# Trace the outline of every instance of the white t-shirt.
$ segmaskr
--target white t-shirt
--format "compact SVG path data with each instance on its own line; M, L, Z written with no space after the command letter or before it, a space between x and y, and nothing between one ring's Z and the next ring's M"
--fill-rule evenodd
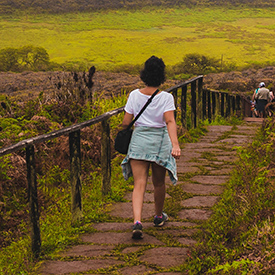
M151 103L150 103L142 114L135 123L135 126L145 126L149 127L160 128L166 126L164 118L164 113L168 111L175 111L174 97L169 92L162 91L156 95L153 99ZM125 107L125 111L130 114L133 114L135 117L146 103L151 96L141 93L139 89L134 89L130 94Z

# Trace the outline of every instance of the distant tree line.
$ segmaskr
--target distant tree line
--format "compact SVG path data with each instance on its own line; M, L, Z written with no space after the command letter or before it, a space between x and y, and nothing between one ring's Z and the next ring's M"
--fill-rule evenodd
M42 71L58 70L71 71L83 71L87 70L80 64L70 64L59 64L51 62L47 51L42 47L37 47L30 45L17 48L5 48L0 50L0 71L5 72ZM204 74L223 71L229 71L235 69L234 64L227 64L218 59L195 53L185 55L182 61L175 65L171 66L167 66L167 75L172 78L185 75L187 77L194 75ZM133 66L125 63L110 70L114 72L124 72L135 75L140 73L141 65L137 65ZM92 68L95 69L90 63L90 73ZM76 72L73 78L77 77Z
M38 12L63 13L77 11L90 11L104 9L136 8L147 6L167 6L184 5L189 7L195 5L224 5L228 6L237 5L243 5L243 4L255 7L274 7L275 5L274 0L99 0L31 0L0 0L0 14L6 14L15 12L17 10L28 10Z

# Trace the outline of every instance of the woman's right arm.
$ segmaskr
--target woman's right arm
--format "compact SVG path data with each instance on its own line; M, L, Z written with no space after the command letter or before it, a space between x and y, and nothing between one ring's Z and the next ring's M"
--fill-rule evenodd
M174 112L175 111L168 111L164 113L165 123L166 121L168 133L172 144L172 153L171 151L172 156L178 159L179 158L181 154L181 150L178 142L177 133L177 126L175 121Z

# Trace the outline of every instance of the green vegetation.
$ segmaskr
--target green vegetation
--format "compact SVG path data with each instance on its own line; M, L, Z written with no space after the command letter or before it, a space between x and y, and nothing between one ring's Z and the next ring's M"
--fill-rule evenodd
M77 244L79 240L79 235L86 232L91 232L90 223L110 220L110 218L106 213L106 209L110 203L117 201L121 201L125 192L129 187L129 182L124 181L119 164L122 159L118 157L113 161L112 194L106 197L101 196L101 178L98 171L87 173L83 182L83 193L84 217L80 224L74 227L71 225L70 204L69 171L66 169L62 169L58 166L54 166L48 173L38 178L39 192L45 196L43 205L41 208L42 215L40 221L41 226L42 252L41 259L45 258L50 258L54 254L65 249L68 245ZM18 240L14 241L8 246L0 251L1 258L0 261L0 274L37 274L35 271L35 263L31 257L30 244L29 236L25 235ZM20 228L27 234L27 230L28 226L25 221L21 221Z
M183 270L189 269L190 274L273 274L274 270L271 264L275 256L274 245L274 234L275 230L274 219L274 201L275 197L274 174L273 168L275 159L274 154L275 145L274 140L274 121L270 120L263 128L258 131L257 137L249 147L239 150L239 158L229 183L226 188L219 203L213 209L214 213L210 219L204 226L203 230L197 235L199 243L193 251L188 263Z
M62 65L77 64L87 68L92 64L99 70L112 70L118 66L134 66L139 65L150 56L154 54L162 57L168 66L173 66L180 63L187 54L201 54L219 60L220 66L234 65L243 66L259 63L263 65L272 64L275 56L275 51L273 46L275 21L274 8L265 9L244 7L240 8L230 8L211 6L211 8L203 7L182 8L178 7L163 8L147 7L140 10L119 10L101 11L86 13L74 13L54 15L46 14L36 14L2 15L0 21L0 49L21 47L32 44L36 47L43 47L49 54L51 61Z
M70 199L70 178L68 154L68 144L65 136L37 146L38 150L36 155L37 167L38 192L41 215L40 221L42 244L42 257L51 257L52 253L56 253L71 244L77 243L79 234L90 231L89 223L112 219L106 213L109 204L123 200L123 195L131 186L123 178L119 164L122 158L113 152L112 168L111 193L104 197L101 192L100 143L99 137L100 133L99 125L90 127L82 131L82 158L84 218L77 226L71 226ZM35 274L35 263L31 256L29 235L26 177L25 164L22 152L18 152L0 158L0 196L1 200L0 207L1 211L0 220L0 239L1 247L0 274ZM0 133L1 148L29 137L34 136L58 129L61 125L66 126L70 125L76 120L67 110L72 110L77 114L79 122L89 119L126 104L126 93L122 92L120 96L102 100L101 96L94 95L93 104L87 100L83 105L75 103L74 98L67 98L67 101L57 102L53 101L49 103L47 99L41 93L37 99L26 102L22 105L18 106L16 102L6 97L1 97L1 105L7 108L1 108ZM111 119L112 132L116 131L117 126L122 119L122 114Z

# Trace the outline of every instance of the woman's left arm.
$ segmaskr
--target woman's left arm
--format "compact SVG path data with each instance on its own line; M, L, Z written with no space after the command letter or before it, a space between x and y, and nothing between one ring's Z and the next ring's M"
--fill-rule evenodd
M168 132L172 145L172 156L176 158L179 158L181 154L181 150L179 146L177 135L177 126L175 121L174 112L175 111L168 111L164 113L164 117L167 127Z
M122 126L125 130L127 127L131 122L133 118L133 114L128 114L130 113L125 112L124 118L122 124Z

